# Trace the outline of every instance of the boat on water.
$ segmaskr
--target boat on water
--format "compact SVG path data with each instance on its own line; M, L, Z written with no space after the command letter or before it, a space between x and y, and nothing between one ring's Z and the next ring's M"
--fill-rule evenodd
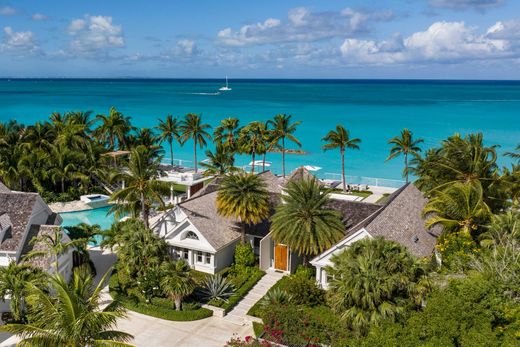
M226 83L224 87L223 85L220 89L219 87L219 91L229 91L233 90L229 87L228 82L228 78L226 75Z

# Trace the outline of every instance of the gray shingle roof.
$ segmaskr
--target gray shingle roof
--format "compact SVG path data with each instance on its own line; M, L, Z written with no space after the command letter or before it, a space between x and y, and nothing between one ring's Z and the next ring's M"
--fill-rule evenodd
M375 212L379 210L382 206L376 204L353 201L331 199L327 205L328 208L335 210L341 213L343 223L344 223L347 233L353 226L357 225Z
M34 206L38 195L34 193L27 193L11 192L9 193L0 193L0 214L4 213L8 215L12 224L11 232L5 235L0 244L0 250L7 251L16 251L22 247L23 237L28 227Z
M217 213L216 202L217 192L216 191L187 200L178 205L187 216L192 223L207 240L216 251L240 237L240 231L236 224L227 218L221 216Z
M10 193L11 191L10 189L1 182L0 183L0 193Z
M37 242L33 244L30 242L36 237L40 237L44 235L48 235L53 236L56 229L60 230L60 226L48 225L32 225L29 230L26 241L24 245L21 253L21 257L23 257L33 250L38 251L43 251L47 252L45 255L34 257L28 260L28 262L44 271L48 270L51 266L54 259L53 255L49 251L48 246L40 242Z
M437 238L443 230L440 226L436 227L431 230L425 229L425 221L422 216L422 212L428 200L418 188L413 184L408 184L393 195L389 200L364 228L373 236L382 236L387 239L395 241L407 247L413 255L420 257L428 256L432 254Z

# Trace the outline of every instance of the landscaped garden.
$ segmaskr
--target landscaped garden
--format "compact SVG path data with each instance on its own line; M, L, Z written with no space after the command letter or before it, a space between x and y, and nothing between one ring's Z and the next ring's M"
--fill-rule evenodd
M140 313L168 320L187 321L206 318L214 314L211 310L202 306L206 304L221 308L226 312L230 311L247 293L265 273L256 266L255 256L249 244L237 245L234 264L214 276L191 270L183 260L172 260L167 251L167 245L140 221L133 218L114 225L111 231L106 234L102 244L103 247L113 247L119 257L110 281L110 294L126 308Z

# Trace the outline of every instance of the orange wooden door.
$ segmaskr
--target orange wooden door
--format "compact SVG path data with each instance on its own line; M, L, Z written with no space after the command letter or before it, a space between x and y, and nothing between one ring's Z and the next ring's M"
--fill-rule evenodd
M274 267L278 270L287 271L288 249L287 245L277 244L275 247Z

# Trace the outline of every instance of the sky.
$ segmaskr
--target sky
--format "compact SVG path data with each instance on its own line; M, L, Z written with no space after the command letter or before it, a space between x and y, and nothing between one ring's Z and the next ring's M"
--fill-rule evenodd
M96 0L24 0L10 1L0 0L0 77L75 77L212 78L296 78L404 78L465 79L520 79L520 0L325 0L317 1L299 0L189 0L148 0L144 1Z

